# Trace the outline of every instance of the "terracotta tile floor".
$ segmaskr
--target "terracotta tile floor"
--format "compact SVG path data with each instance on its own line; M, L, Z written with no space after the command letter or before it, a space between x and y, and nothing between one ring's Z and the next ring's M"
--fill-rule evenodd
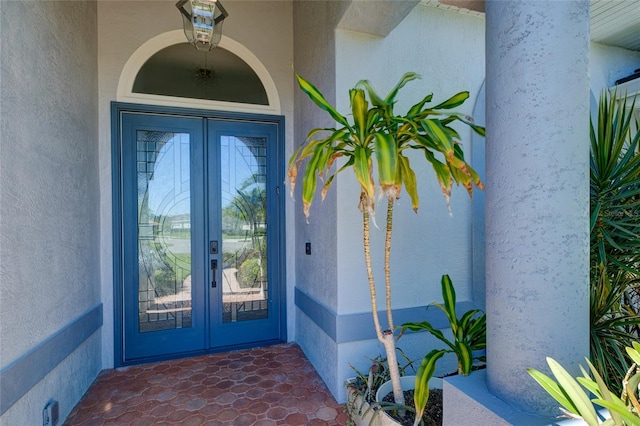
M272 346L115 369L102 372L66 420L65 425L278 425L345 425L347 418L342 406L336 402L297 344L281 344Z

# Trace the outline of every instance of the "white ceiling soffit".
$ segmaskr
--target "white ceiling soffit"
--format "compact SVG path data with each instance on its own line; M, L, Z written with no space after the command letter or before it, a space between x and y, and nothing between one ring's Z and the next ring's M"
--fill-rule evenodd
M640 0L591 0L590 20L591 28L591 37L592 41L603 44L624 48L629 50L640 51Z
M484 16L484 0L422 0L421 3L423 5L456 11L460 13L478 16Z
M360 32L381 37L386 37L413 9L416 5L420 3L420 0L405 0L401 1L391 0L356 0L351 2L340 20L338 24L337 29Z
M640 51L640 0L590 0L590 22L591 40L597 43L613 46L635 51ZM422 0L420 4L453 10L463 13L478 15L483 15L484 9L484 1L480 0Z

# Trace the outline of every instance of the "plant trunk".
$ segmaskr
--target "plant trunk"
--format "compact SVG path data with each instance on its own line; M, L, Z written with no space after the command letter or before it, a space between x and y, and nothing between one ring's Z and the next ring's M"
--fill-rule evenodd
M403 391L400 380L400 376L396 354L394 334L394 325L392 312L391 295L391 267L390 262L391 246L393 211L395 201L394 197L389 196L387 199L388 203L387 208L385 241L385 256L384 260L385 278L385 292L388 328L383 334L384 338L384 344L388 360L395 402L404 405L405 403Z
M390 379L392 383L395 404L405 405L404 395L400 380L400 374L397 361L394 334L392 330L385 330L383 333L383 342L387 356L390 375ZM404 410L400 408L399 413L404 416Z
M384 345L393 389L395 403L399 405L405 405L404 395L400 381L400 374L396 354L395 342L392 322L389 325L390 329L383 331L378 316L376 289L371 262L370 249L370 215L365 203L360 203L363 207L363 239L365 260L370 291L373 319L378 340ZM390 312L390 291L387 289L387 308L389 321L393 321ZM385 254L385 271L387 271L389 257ZM390 245L390 241L385 243L385 250ZM387 238L390 239L389 232L389 226L387 232ZM387 288L390 281L386 280ZM364 193L360 197L367 197ZM387 219L389 222L389 214Z
M385 280L385 289L386 307L387 313L388 329L393 332L394 328L393 315L392 317L391 294L391 267L390 263L391 245L392 229L393 209L395 201L393 197L388 197L386 228L385 239L385 256L384 260Z

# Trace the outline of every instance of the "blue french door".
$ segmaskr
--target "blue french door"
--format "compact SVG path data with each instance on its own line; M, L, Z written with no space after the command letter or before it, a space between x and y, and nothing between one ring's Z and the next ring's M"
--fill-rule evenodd
M284 339L283 314L280 309L281 289L281 224L278 128L277 123L125 112L121 114L121 157L122 363L266 343Z

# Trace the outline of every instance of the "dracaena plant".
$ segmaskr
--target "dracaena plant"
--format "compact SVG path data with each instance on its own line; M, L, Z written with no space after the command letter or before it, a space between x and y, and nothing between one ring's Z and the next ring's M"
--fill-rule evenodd
M462 184L471 196L473 187L484 188L478 175L465 160L459 142L460 136L451 124L463 123L484 136L484 128L473 124L469 118L449 110L462 104L470 95L463 91L434 106L427 106L432 100L432 94L427 95L403 114L395 113L394 108L398 92L409 82L420 77L415 73L406 73L385 98L379 96L367 80L360 81L349 93L351 110L347 116L338 112L315 86L300 76L295 75L301 90L321 109L327 112L337 124L334 128L317 128L310 131L304 144L299 147L290 159L288 174L292 194L300 172L302 176L302 197L304 214L308 218L311 205L315 197L319 179L323 180L321 193L323 198L339 173L351 169L360 185L359 206L363 220L363 247L375 328L378 340L384 345L390 368L390 373L396 403L405 405L397 367L391 299L390 261L393 209L403 187L411 200L412 208L417 211L419 203L416 175L410 163L420 157L407 155L411 151L421 153L426 163L431 165L448 206L453 183ZM376 290L370 252L370 225L379 193L387 198L384 256L384 276L387 318L387 325L383 328L378 317Z
M454 353L458 360L458 374L467 375L472 371L474 360L485 361L485 355L477 355L473 353L486 348L486 314L477 309L470 310L463 314L461 318L458 318L455 310L456 296L452 281L448 275L443 275L441 281L442 293L444 304L432 303L446 314L453 336L452 340L448 339L442 331L437 329L428 321L416 322L409 322L402 324L399 338L408 330L417 332L426 331L446 344L449 349L434 349L425 355L418 370L416 376L414 398L417 413L424 411L429 395L429 381L435 370L436 361L447 353Z
M626 352L633 363L624 376L617 377L620 381L622 390L620 397L609 389L595 366L586 358L589 372L580 366L582 377L573 378L558 362L551 358L547 358L547 362L555 380L543 373L535 369L526 369L529 373L561 406L561 410L565 416L584 420L590 426L605 425L626 426L640 426L640 405L638 392L640 383L640 344L633 342L631 347L626 347ZM610 413L606 420L598 411L599 407L605 409ZM592 399L589 395L596 396Z
M456 293L449 275L443 275L441 281L443 304L433 302L432 305L443 311L446 315L452 332L452 339L447 338L444 333L436 328L428 321L402 323L400 336L408 330L416 332L426 331L447 345L448 349L440 350L444 353L455 353L458 362L457 373L463 375L469 375L473 368L474 360L485 362L485 355L478 355L477 351L481 351L486 348L486 314L476 308L465 312L459 319L455 309L456 299ZM435 354L429 353L425 358L434 356Z

